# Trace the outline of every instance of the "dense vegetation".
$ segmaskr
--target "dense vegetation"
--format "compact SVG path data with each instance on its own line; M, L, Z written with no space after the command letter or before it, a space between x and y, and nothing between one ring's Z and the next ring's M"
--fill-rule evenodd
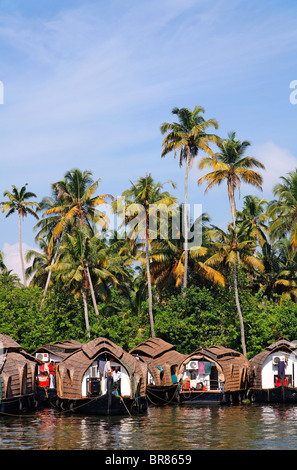
M171 152L178 153L180 165L185 166L185 195L183 203L187 203L188 172L201 151L205 153L199 160L199 168L210 167L210 172L196 183L206 184L206 190L222 183L226 184L230 203L230 223L227 229L213 226L207 214L192 222L172 192L174 182L156 183L151 175L141 177L124 192L121 199L99 194L100 179L94 180L92 172L73 169L65 173L64 178L52 184L51 193L38 202L32 200L36 195L27 191L26 185L19 190L4 191L5 201L1 202L3 212L8 216L16 212L19 218L19 237L21 249L21 222L23 216L33 216L38 219L35 226L37 250L20 253L22 268L24 254L30 265L21 280L9 271L0 256L0 332L12 337L31 353L39 345L72 338L83 342L101 335L107 337L127 350L151 336L157 336L176 345L179 351L188 353L203 345L220 344L242 352L250 358L275 340L284 336L291 340L297 339L297 288L296 284L297 262L296 257L297 235L297 170L280 177L280 182L274 189L275 200L268 201L252 195L245 197L241 212L236 208L236 193L242 181L261 189L262 177L259 171L264 168L261 162L245 154L251 143L237 139L234 131L225 139L205 131L210 127L218 128L218 123L212 119L204 121L202 107L195 107L193 111L185 108L172 110L180 122L162 124L161 131L165 135L162 156ZM108 204L123 222L117 233L111 227L103 210L104 204ZM202 246L189 246L186 235L188 229L198 226L202 229ZM168 208L168 234L164 236L159 210ZM173 230L177 220L181 222L178 232ZM152 231L151 220L156 222Z

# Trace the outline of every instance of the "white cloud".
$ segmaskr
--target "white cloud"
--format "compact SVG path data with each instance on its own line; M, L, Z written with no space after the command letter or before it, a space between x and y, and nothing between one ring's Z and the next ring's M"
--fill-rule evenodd
M287 149L283 148L277 146L274 142L271 141L257 147L253 153L256 157L259 160L263 163L265 167L265 171L261 171L263 178L263 193L268 194L272 193L274 186L280 182L280 176L285 176L289 172L294 171L297 167L297 156L292 155Z
M9 271L10 270L20 278L21 282L23 282L21 265L19 247L18 243L11 245L8 243L4 243L3 248L4 258L4 262ZM39 250L35 247L32 247L25 243L22 243L22 248L24 260L25 270L31 263L27 263L25 259L26 253L29 250L33 249L37 251ZM29 281L26 282L29 284Z

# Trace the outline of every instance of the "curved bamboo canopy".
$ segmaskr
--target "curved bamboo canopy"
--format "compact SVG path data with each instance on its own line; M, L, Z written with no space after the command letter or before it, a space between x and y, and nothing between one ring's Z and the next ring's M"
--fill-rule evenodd
M262 369L264 362L270 354L280 351L285 353L290 354L294 352L296 355L297 344L291 342L284 338L282 338L268 346L266 349L255 356L249 361L250 367L250 387L260 389L262 388Z
M37 348L34 352L34 354L38 353L39 352L47 352L55 355L62 358L62 359L67 357L67 356L80 348L82 344L78 341L72 340L67 340L65 341L58 341L54 343L44 345Z
M57 388L58 397L73 400L82 399L81 384L86 371L99 356L106 356L110 360L117 362L127 370L132 384L131 391L131 398L133 398L137 392L139 397L145 395L146 387L146 381L147 369L143 363L111 341L103 337L99 337L87 343L82 344L80 348L71 354L58 365L56 370Z
M166 386L172 385L172 375L184 359L186 356L177 351L175 346L159 338L153 337L141 343L132 349L131 348L130 354L139 356L141 360L148 364L148 367L154 379L155 385L162 385ZM164 372L161 380L160 371L160 367Z
M0 334L0 368L1 390L1 400L10 399L28 395L33 395L35 391L35 377L36 367L39 361L29 354L15 341L9 336Z
M216 345L206 348L199 348L187 356L179 368L179 377L182 375L185 364L192 360L205 360L214 363L221 377L221 379L224 383L224 391L238 391L247 389L249 376L249 361L243 354L225 347Z

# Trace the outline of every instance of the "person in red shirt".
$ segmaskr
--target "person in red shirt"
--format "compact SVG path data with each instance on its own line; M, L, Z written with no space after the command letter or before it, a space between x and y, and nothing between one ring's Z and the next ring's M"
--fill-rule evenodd
M55 388L55 366L53 362L54 361L51 361L48 367L49 371L50 384L49 385L50 388Z

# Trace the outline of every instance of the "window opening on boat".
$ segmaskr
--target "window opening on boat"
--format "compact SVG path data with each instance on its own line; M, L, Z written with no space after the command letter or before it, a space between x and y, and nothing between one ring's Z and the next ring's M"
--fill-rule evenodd
M106 394L108 390L108 384L111 383L112 394L117 396L130 395L130 378L126 369L114 358L110 356L98 356L86 371L83 378L82 385L82 396L100 396Z
M22 376L22 382L21 380L22 388L22 395L26 395L27 393L27 364L25 364L23 369Z
M157 368L160 372L160 379L162 386L163 384L164 370L161 366L157 366Z
M171 379L173 384L176 384L178 382L176 374L176 366L171 366Z
M49 353L38 353L35 355L42 363L38 365L37 378L37 382L39 386L43 387L47 387L52 389L56 388L56 365L63 360L59 357ZM71 383L71 377L69 371L66 372L69 374L68 379Z
M275 387L286 386L292 386L292 375L288 373L288 369L286 373L286 370L288 367L288 355L284 355L280 356L274 356L272 362L275 374L274 377L274 385Z
M182 380L182 388L185 390L197 390L201 391L219 390L223 389L223 383L220 379L219 373L215 363L211 362L205 358L198 359L193 358L184 365L184 368Z

